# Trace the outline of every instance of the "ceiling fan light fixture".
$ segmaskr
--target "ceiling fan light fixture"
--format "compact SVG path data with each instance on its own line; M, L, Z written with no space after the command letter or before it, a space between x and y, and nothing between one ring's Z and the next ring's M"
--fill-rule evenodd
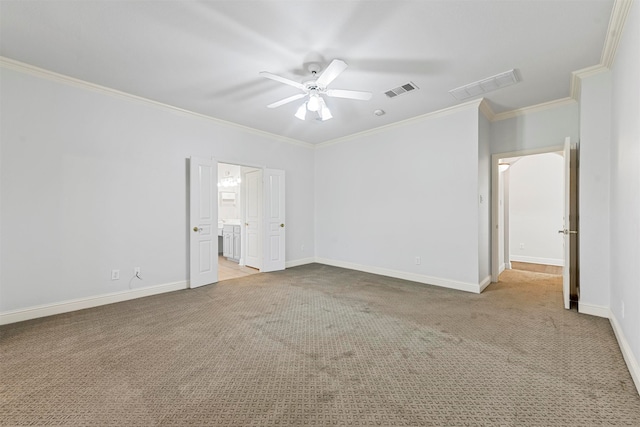
M309 101L307 102L307 106L308 110L314 112L319 111L320 107L321 107L320 103L320 99L321 99L317 93L311 93L309 96Z
M304 121L306 118L307 106L307 102L305 102L298 108L295 114L295 117L299 118L299 119Z
M329 109L326 105L323 105L320 111L320 116L323 122L330 119L333 118L333 117Z
M334 118L333 117L323 98L319 96L319 101L318 112L319 118L323 121L330 120L328 119Z

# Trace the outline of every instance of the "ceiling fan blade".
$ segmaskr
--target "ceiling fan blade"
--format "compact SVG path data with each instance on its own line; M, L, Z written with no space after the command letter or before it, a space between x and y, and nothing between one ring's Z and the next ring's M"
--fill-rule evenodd
M305 86L302 84L294 81L274 74L264 71L263 71L259 73L259 74L264 77L270 79L295 87L301 90L305 90Z
M267 104L267 108L275 108L293 101L297 100L306 96L306 94L302 93L301 94L297 94L281 100L268 105Z
M326 89L326 95L330 97L343 98L361 100L370 100L372 96L371 92L358 91L337 89Z
M326 69L322 73L318 78L316 82L317 85L324 88L326 87L345 70L348 66L343 60L334 59Z

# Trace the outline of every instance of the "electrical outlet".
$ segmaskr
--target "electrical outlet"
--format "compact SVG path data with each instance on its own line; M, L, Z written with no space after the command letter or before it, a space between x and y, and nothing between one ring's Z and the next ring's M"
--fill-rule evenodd
M524 250L524 243L520 243L519 248L519 249Z
M421 263L421 257L417 256L415 258L415 263L416 265L420 265Z
M141 268L139 267L135 267L134 270L134 275L138 276L139 275L141 274Z
M111 280L119 280L120 278L120 271L118 270L112 270L111 273Z

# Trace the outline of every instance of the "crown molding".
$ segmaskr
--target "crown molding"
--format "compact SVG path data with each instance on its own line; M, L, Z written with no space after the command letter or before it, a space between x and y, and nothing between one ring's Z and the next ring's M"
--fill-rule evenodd
M617 50L630 9L633 3L633 0L615 0L612 11L601 59L601 65L607 68L611 68L613 64Z
M479 109L482 114L490 121L494 121L496 115L487 100L483 98L480 103L479 105Z
M314 144L263 131L203 114L184 109L160 102L89 82L41 68L25 63L1 56L0 57L0 67L32 75L37 77L91 91L152 106L161 109L176 112L190 116L211 121L223 126L232 128L256 135L298 146L304 147L310 149L314 149Z
M496 114L495 115L492 121L498 121L512 118L528 114L539 112L546 110L560 107L575 104L578 102L573 98L569 97L559 99L526 107L505 112Z
M570 97L576 100L576 101L580 101L581 87L581 80L584 78L590 77L604 72L609 71L609 68L601 64L596 65L572 72L570 87Z
M581 79L590 77L609 70L613 65L618 47L623 31L633 0L615 0L610 18L604 45L601 57L600 64L572 72L570 91L570 96L580 102L581 84Z
M316 144L315 145L316 148L322 148L364 136L380 133L395 128L405 126L405 125L421 121L446 116L470 108L478 108L483 99L470 101L450 107L421 115L400 121L381 126L342 137Z

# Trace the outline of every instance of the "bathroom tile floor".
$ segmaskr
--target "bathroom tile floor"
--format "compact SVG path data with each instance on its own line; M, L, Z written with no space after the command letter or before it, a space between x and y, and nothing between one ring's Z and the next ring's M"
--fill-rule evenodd
M237 263L228 260L222 256L218 256L219 276L219 281L221 281L243 277L259 273L259 270L251 267L241 266Z

